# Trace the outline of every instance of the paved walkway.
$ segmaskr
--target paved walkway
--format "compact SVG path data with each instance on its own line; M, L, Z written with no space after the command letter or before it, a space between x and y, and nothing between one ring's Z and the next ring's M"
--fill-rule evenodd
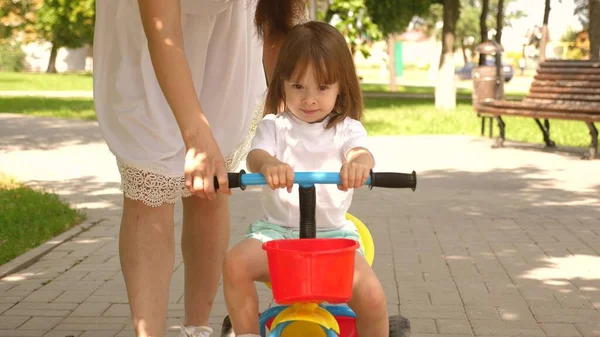
M600 335L600 161L580 161L581 152L546 152L538 147L515 144L505 149L491 150L489 140L457 136L376 137L371 140L377 160L377 171L417 171L419 176L418 191L375 189L358 190L351 211L370 226L377 246L375 269L384 285L391 312L400 312L410 319L415 337L511 336L588 337ZM117 253L117 235L121 203L115 166L95 123L36 118L2 114L0 118L0 171L52 189L88 213L92 227L60 245L29 267L0 279L0 336L91 337L134 336ZM232 242L238 240L248 223L259 215L255 187L244 191L235 191L232 200ZM173 337L183 316L181 256L178 252L171 290L168 324ZM211 320L216 328L225 314L222 293L219 293ZM266 308L271 300L264 290L261 306ZM176 231L181 232L180 211L178 207Z

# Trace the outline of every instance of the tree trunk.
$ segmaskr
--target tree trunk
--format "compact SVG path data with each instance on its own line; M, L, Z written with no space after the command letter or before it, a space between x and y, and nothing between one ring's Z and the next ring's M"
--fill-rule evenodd
M465 64L469 62L466 52L466 46L465 46L463 41L461 41L461 48L462 52L463 60Z
M501 44L502 32L503 28L504 12L503 6L504 4L504 0L499 0L498 3L497 20L497 24L495 41Z
M483 0L482 5L482 9L480 19L480 25L481 43L482 43L488 40L488 36L487 22L487 18L489 10L489 0ZM479 59L479 65L481 66L485 65L485 55L480 54Z
M388 49L388 56L389 62L388 60L389 71L390 89L393 93L397 90L396 81L395 57L395 37L393 34L389 34L388 37L388 43L387 41Z
M551 9L550 4L550 0L546 0L545 2L545 6L543 22L542 31L542 35L540 43L539 58L539 62L544 62L546 59L546 47L549 37L548 24L549 18L549 14Z
M456 86L454 72L454 49L456 25L459 15L460 5L459 0L444 0L443 4L443 19L442 42L442 50L441 54L438 74L438 78L435 89L435 105L437 109L452 110L456 109Z
M46 72L49 73L55 73L57 72L56 67L56 60L58 48L55 43L52 43L51 53L50 56L48 66Z
M590 60L600 60L600 0L589 0L589 27L590 49Z

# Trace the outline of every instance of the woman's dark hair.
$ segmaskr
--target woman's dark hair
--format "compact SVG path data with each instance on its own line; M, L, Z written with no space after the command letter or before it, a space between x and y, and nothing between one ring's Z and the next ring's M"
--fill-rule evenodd
M285 35L294 26L297 19L305 15L307 4L307 0L258 0L255 15L255 24L259 37L264 37L266 32L273 36L278 35Z

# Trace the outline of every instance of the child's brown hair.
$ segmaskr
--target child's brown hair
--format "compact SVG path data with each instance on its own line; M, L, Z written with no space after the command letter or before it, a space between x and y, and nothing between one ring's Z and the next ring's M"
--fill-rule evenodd
M358 120L362 119L364 109L362 95L353 60L351 53L342 34L334 27L324 22L312 21L296 26L288 32L279 53L272 80L269 87L265 103L264 114L276 114L283 111L285 103L284 88L284 80L300 80L311 65L319 84L328 84L339 83L339 93L329 121L326 127L330 128L347 117Z

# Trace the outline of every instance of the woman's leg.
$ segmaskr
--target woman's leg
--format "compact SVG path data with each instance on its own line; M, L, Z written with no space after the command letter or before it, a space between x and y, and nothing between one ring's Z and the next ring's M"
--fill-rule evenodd
M185 313L184 326L208 326L209 317L219 284L224 256L229 244L230 228L230 223L228 203L228 196L221 194L217 194L217 198L212 201L195 196L191 196L183 199L183 228L181 240L185 274L184 288L185 304Z
M255 239L245 239L232 248L227 254L225 259L223 276L224 292L227 307L235 335L254 334L259 334L258 314L259 314L257 289L253 281L269 282L269 274L266 253L262 248L262 242Z
M379 337L389 337L389 320L385 295L382 287L374 272L364 257L357 252L355 266L353 294L351 299L348 303L349 307L356 313L357 318L356 322L357 326L357 331L359 336Z
M120 229L119 246L120 262L125 281L136 337L160 337L164 336L167 312L169 289L174 262L174 247L173 204L167 204L157 207L146 206L142 202L124 198L124 207Z

